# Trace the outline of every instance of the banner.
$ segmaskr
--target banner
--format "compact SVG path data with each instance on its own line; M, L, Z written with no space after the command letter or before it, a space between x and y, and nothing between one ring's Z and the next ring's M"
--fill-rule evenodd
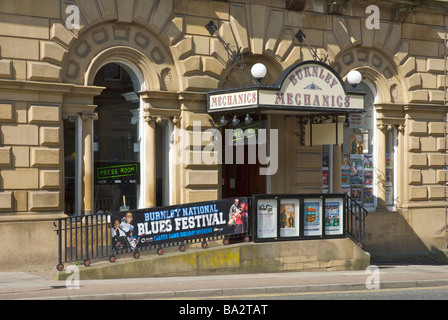
M181 242L188 240L226 235L247 233L249 229L248 216L249 210L247 197L227 199L165 207L111 213L112 232L112 250L133 250L150 246L155 246L168 243Z

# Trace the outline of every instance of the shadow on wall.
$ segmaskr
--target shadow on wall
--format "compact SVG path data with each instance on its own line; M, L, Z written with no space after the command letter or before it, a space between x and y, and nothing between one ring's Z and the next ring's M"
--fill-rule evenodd
M423 229L427 227L428 231L422 234L428 234L428 239L423 239L418 236L414 229L402 213L396 212L383 211L385 212L373 212L369 214L366 220L366 238L365 249L370 253L372 264L379 263L425 264L448 264L448 250L445 249L446 243L444 228L439 231L438 235L434 232L430 232L430 228L429 224L425 226L420 225L416 226Z

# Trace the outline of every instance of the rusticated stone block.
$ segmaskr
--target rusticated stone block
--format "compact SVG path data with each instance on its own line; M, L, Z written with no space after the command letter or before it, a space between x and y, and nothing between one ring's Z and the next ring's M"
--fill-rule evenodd
M56 66L45 62L39 62L27 61L27 76L28 80L32 80L55 81L59 81L61 76L61 67Z
M0 166L10 166L11 164L11 147L4 147L0 148Z
M31 148L31 154L30 158L32 167L49 166L59 166L60 162L59 156L60 152L59 148Z
M424 186L420 187L410 187L410 200L426 200L428 197L427 188Z
M420 170L410 170L409 181L409 183L414 185L417 184L421 184L422 182L422 175Z
M8 59L4 59L0 60L0 78L5 78L9 79L13 77L12 69L13 71L12 64L12 60Z
M12 122L13 120L13 108L12 104L0 104L0 122Z
M18 124L20 125L2 125L0 129L2 136L1 142L5 145L38 145L38 126L32 125Z
M436 183L439 184L445 184L448 180L448 170L437 170L436 173Z
M57 127L41 127L40 130L40 144L43 145L58 145L60 142L60 129Z
M411 154L410 157L411 162L410 160L411 167L422 167L427 166L427 155L425 154Z
M60 109L59 107L49 106L31 106L29 110L29 119L30 123L58 123L60 120Z
M67 50L62 47L58 44L54 42L41 41L40 43L41 59L44 61L57 64L57 65L61 65L65 54L67 53Z
M441 135L445 134L446 128L446 127L445 123L441 122L430 122L428 125L430 135Z
M445 193L446 189L444 186L429 186L428 189L429 199L432 200L440 200L445 199L446 195Z
M436 59L431 58L427 59L427 71L430 72L436 72L443 73L445 69L445 67L448 67L448 63L443 61L445 60L443 59Z
M18 167L23 167L28 168L29 166L29 150L30 148L26 146L13 146L12 149L12 165L17 168Z
M41 189L54 188L58 188L60 185L60 170L41 170L40 173L40 187Z
M17 190L34 189L38 189L38 169L22 168L18 168L14 170L0 170L0 181L2 181L1 187L6 190L11 189Z
M408 140L408 151L420 151L420 139L417 137L409 137Z
M0 192L0 211L8 211L12 209L12 191L3 191L5 192Z
M57 22L58 23L53 23L50 30L50 39L59 43L65 46L66 47L68 47L72 40L75 39L75 35L71 32L61 23Z
M411 135L426 134L427 134L428 130L428 123L423 121L420 121L410 120L408 124L409 132Z
M60 192L38 191L29 191L28 194L28 209L29 211L52 210L56 210L60 208Z
M446 155L442 154L429 154L428 157L428 163L430 167L443 167L447 165L446 160Z
M421 171L422 177L422 184L425 185L435 184L436 182L436 171L434 170L423 170Z
M28 204L28 192L26 191L20 190L22 191L15 190L13 196L15 204L15 210L19 212L23 212L27 211L28 207L27 202Z
M424 152L435 152L437 148L436 144L436 140L437 141L435 137L421 137L420 139L421 151Z

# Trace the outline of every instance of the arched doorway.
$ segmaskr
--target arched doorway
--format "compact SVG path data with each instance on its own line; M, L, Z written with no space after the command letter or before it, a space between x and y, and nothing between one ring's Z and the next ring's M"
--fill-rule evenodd
M94 85L106 88L100 96L95 97L94 102L97 106L98 120L94 122L93 134L94 185L94 213L105 213L115 211L136 209L140 207L142 192L141 188L143 184L141 180L141 135L142 131L139 127L140 111L140 99L136 93L140 90L140 84L136 76L129 67L117 63L108 63L99 69L95 76Z

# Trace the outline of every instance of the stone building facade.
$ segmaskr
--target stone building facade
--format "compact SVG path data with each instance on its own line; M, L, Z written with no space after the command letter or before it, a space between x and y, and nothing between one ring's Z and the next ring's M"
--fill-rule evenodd
M114 150L100 154L108 145L121 145L119 159L138 163L141 174L137 186L128 187L127 203L141 208L223 198L236 192L234 167L192 162L174 163L170 146L180 142L190 159L203 152L189 144L196 139L193 124L199 121L204 132L198 140L204 149L212 141L210 116L206 113L206 93L211 90L246 85L249 78L229 59L228 53L216 35L210 35L205 26L211 19L218 27L218 33L233 50L240 48L247 69L259 61L267 66L266 83L273 83L284 69L300 61L313 60L312 52L306 43L297 41L295 34L302 29L310 46L344 79L349 71L355 69L360 71L372 99L371 132L358 125L358 134L369 134L364 142L372 147L361 154L373 157L373 182L361 188L365 197L371 191L374 198L367 221L366 250L378 253L444 249L447 243L446 169L447 165L446 118L446 23L447 4L442 1L426 1L424 5L414 5L405 0L381 1L232 0L226 1L184 0L22 0L20 6L13 0L2 0L0 4L0 236L1 270L26 269L56 264L57 244L53 220L73 214L90 214L124 207L125 193L120 187L100 187L96 174L97 162L107 168L116 160ZM279 164L277 173L251 185L250 193L287 193L324 192L322 155L329 155L331 160L329 191L344 192L340 162L346 146L302 146L297 135L297 118L269 112L260 116L269 128L279 130ZM378 9L379 28L367 27L373 17L365 10L369 4ZM106 121L108 105L126 106L124 114L118 106ZM179 131L190 133L190 139L181 142ZM117 141L115 131L129 138L125 141ZM257 176L246 169L244 175L256 180Z

